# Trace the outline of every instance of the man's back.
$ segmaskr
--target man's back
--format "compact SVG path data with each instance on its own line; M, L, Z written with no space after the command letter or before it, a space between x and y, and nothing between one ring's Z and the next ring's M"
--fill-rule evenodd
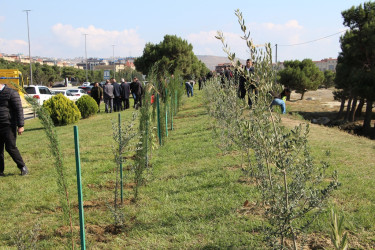
M107 98L114 98L114 92L113 94L114 89L112 85L110 84L106 84L104 87L104 97Z
M119 97L121 94L120 90L120 86L117 82L113 82L112 84L113 88L113 93L115 97Z

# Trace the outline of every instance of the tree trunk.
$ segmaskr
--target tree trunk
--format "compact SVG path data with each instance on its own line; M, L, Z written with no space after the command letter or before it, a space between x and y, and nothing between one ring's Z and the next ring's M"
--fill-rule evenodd
M355 113L357 105L357 99L358 98L354 97L352 103L350 112L349 117L349 122L354 122L355 120Z
M362 115L362 111L364 104L364 100L365 99L361 98L358 105L357 109L355 113L355 117L358 118L360 118Z
M371 128L371 123L372 111L372 107L373 101L368 99L367 98L366 106L366 110L365 117L363 125L363 128L365 132L369 132Z
M351 105L352 101L352 97L350 97L348 101L347 108L345 115L344 121L348 121L349 116L350 112Z
M343 113L345 106L345 101L346 101L345 97L342 97L341 100L340 110L339 111L336 118L337 120L342 118Z

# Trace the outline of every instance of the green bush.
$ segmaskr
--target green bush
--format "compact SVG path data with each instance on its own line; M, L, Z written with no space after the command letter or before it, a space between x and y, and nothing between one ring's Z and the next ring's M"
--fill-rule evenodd
M65 125L72 124L78 121L81 117L80 111L74 102L70 100L62 94L59 94L55 96L44 102L43 106L49 113L51 118L54 123L54 125Z
M83 96L79 98L76 102L76 104L81 114L82 118L87 118L97 113L98 109L98 106L96 102L93 98L88 95L83 95Z

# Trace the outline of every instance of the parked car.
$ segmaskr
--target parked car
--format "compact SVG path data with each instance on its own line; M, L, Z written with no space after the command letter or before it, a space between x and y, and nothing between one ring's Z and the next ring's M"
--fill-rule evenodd
M52 87L52 88L56 88L65 87L65 84L63 83L55 83Z
M69 99L73 101L77 101L80 97L81 96L77 96L72 93L68 90L64 89L58 89L60 90L55 90L53 91L53 95L56 95L61 94L65 96Z
M103 88L106 82L107 81L101 81L99 84L99 86Z
M80 97L83 95L86 95L86 91L82 89L76 88L78 89L68 89L69 93L70 92L74 95Z
M94 86L80 86L79 89L81 89L85 91L85 93L91 96L91 91Z
M44 102L52 97L52 93L51 92L46 86L30 85L26 87L25 86L25 90L28 95L34 98L38 99L39 106L40 104L41 106Z
M90 86L90 82L85 82L81 85L84 86Z

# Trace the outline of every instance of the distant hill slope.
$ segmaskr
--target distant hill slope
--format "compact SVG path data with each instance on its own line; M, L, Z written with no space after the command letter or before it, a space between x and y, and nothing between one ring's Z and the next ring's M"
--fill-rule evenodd
M197 55L197 58L203 62L210 70L214 70L217 65L219 64L228 63L230 62L228 58L227 57L219 56L201 55ZM240 60L242 64L245 64L245 60L241 59Z

